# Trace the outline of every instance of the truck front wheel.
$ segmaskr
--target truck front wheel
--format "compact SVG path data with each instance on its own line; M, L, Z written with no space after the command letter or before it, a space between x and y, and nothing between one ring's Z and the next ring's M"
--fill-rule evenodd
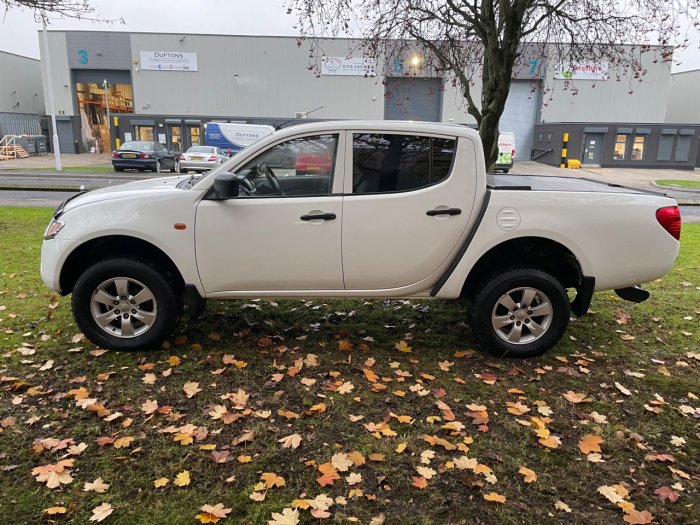
M116 350L138 350L157 346L170 335L178 319L178 305L173 286L158 269L144 262L126 258L115 258L100 262L88 268L78 279L73 289L72 300L73 313L78 326L91 341L101 347Z
M570 307L567 293L558 280L548 273L534 269L515 269L492 277L474 296L470 313L470 323L473 333L487 352L495 356L503 356L524 358L540 355L554 346L560 340L568 325L570 313Z

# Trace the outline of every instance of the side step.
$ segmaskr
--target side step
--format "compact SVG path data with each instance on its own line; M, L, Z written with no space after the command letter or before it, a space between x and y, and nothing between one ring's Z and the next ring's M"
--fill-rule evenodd
M650 295L650 293L639 286L634 286L615 290L616 294L621 298L628 301L636 303L640 303L648 299Z

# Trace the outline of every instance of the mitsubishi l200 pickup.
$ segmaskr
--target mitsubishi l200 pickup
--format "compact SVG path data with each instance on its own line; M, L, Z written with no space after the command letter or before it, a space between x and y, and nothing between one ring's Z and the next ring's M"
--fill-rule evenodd
M206 300L269 297L327 297L467 299L468 321L479 344L491 354L524 357L539 355L554 346L565 333L571 314L585 315L594 291L614 290L625 299L642 302L649 294L636 285L663 277L671 269L679 252L680 216L676 202L662 195L576 178L499 175L487 175L480 139L475 131L459 125L411 122L345 121L305 124L279 130L253 144L206 175L164 177L102 189L72 197L57 208L44 236L41 264L43 282L54 291L72 295L72 307L78 326L91 341L104 348L124 350L156 347L172 333L183 311L196 317Z

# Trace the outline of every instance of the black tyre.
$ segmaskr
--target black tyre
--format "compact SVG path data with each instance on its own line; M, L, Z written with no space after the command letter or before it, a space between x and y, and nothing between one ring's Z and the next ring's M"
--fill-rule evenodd
M100 262L88 268L78 279L73 289L72 306L74 317L82 332L94 343L101 347L116 350L139 350L157 346L170 335L179 317L179 310L174 285L157 269L141 261L125 258L115 258Z
M158 159L157 158L154 169L153 171L157 173L161 173L162 169L161 161Z
M178 163L175 161L174 161L169 172L174 173L178 172Z
M494 276L474 295L470 311L470 323L473 333L487 352L495 356L503 356L523 358L537 356L542 354L557 344L567 328L570 314L570 305L566 291L552 275L536 269L515 269Z
M114 171L117 172L123 172L124 170L124 168L122 167L114 167Z
M509 173L509 169L504 169L503 172L504 174L508 174Z
M180 166L179 171L182 174L186 174L188 173L188 169L184 168L181 168Z

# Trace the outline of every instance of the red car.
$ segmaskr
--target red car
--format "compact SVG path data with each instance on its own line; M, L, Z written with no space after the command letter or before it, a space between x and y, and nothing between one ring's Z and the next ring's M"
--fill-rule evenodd
M295 167L297 175L310 174L329 174L333 168L332 156L326 147L320 146L310 146L301 151L297 157Z

